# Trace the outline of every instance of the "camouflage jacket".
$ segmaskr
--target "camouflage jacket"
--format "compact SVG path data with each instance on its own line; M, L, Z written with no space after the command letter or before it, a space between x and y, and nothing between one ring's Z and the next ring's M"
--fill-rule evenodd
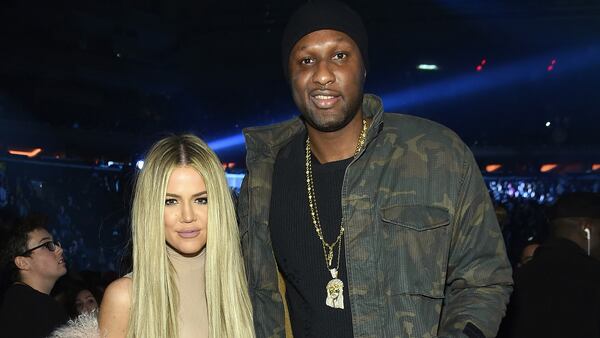
M503 240L485 184L471 152L455 133L436 123L412 116L383 113L382 101L374 95L364 94L363 113L372 120L367 133L366 146L349 165L344 176L341 200L345 225L346 261L354 337L419 337L483 337L494 337L504 313L512 287L511 268L507 259ZM273 167L279 149L305 128L301 119L296 119L270 126L245 129L248 173L243 182L238 205L241 234L257 337L284 337L284 303L278 288L278 273L271 243L268 221Z

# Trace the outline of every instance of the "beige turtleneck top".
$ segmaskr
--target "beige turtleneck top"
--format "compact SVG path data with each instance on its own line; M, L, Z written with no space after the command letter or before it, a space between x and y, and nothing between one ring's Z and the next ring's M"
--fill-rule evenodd
M208 321L208 316L206 295L205 272L206 249L203 249L197 256L191 257L187 257L183 256L168 246L167 245L168 256L177 274L176 279L177 287L179 295L179 326L180 338L209 338Z

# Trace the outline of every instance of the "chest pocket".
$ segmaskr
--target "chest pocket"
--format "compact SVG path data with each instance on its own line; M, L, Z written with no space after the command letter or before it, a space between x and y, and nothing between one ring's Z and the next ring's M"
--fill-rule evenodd
M389 287L386 291L392 295L408 294L425 296L432 298L443 298L446 275L448 252L450 240L450 216L447 210L440 207L424 205L393 205L380 208L382 245L381 260L385 278Z

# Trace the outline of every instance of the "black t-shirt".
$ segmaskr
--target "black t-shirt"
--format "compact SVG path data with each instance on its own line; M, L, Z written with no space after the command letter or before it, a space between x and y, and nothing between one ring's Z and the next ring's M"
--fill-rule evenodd
M286 296L294 337L352 337L353 335L344 250L343 245L339 262L339 279L343 281L344 309L334 309L326 305L326 286L332 277L326 266L322 245L316 233L309 211L306 183L305 166L305 144L306 134L300 134L279 152L274 168L269 222L270 233L276 260L279 268L286 281ZM314 185L319 215L324 237L327 243L333 243L339 234L342 215L341 206L341 192L345 171L352 159L321 164L313 157L312 165ZM332 266L337 265L338 247L336 246Z
M64 309L51 297L34 289L27 285L19 284L14 284L7 289L4 297L4 301L0 310L0 336L8 338L39 338L46 337L56 328L64 324L68 321L68 317Z

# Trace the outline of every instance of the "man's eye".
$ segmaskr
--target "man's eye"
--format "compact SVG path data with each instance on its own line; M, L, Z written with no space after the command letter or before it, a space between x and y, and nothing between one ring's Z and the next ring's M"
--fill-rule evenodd
M304 58L299 62L304 65L309 65L313 63L314 63L314 59L310 58Z
M334 55L333 59L338 60L342 60L346 58L347 56L347 54L343 52L339 52Z
M165 205L173 205L177 203L177 200L175 199L170 198L165 200Z
M206 205L208 202L208 198L206 197L196 198L196 203L203 205Z

